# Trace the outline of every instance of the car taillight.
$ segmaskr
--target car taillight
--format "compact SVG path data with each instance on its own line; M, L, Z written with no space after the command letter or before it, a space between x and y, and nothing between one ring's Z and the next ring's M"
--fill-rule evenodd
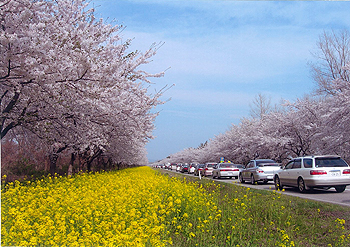
M350 174L350 169L344 169L343 172L343 174Z
M325 175L328 173L326 171L322 170L311 170L310 173L310 175Z
M239 169L233 169L233 171L239 171Z
M257 172L262 173L264 173L264 171L259 169L258 168Z
M205 170L210 170L207 168L205 168Z

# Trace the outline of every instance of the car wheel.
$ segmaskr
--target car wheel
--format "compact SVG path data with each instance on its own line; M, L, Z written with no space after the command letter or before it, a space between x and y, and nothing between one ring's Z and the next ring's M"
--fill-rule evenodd
M282 190L283 189L283 185L282 185L278 176L276 176L275 179L275 189L278 190Z
M340 185L342 186L335 186L335 188L337 192L337 193L341 193L345 191L346 187L345 185Z
M253 174L251 174L251 183L252 185L256 184L256 182Z
M298 178L298 189L300 193L304 193L306 192L305 183L303 179L302 178Z
M239 174L239 177L240 183L245 183L244 179L243 178L242 174Z

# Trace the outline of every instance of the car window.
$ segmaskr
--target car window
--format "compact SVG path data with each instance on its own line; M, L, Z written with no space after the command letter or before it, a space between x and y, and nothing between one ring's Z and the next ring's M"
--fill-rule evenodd
M312 159L304 159L303 162L304 167L307 168L312 168Z
M261 161L256 161L258 167L259 166L262 164L267 163L277 163L273 160L259 160Z
M277 163L262 163L258 165L261 167L272 166L279 166L279 164Z
M285 167L285 169L291 169L293 167L294 161L290 161Z
M245 168L241 165L237 164L234 164L229 167L238 168Z
M319 158L315 158L315 163L316 167L348 167L347 163L342 159L338 157L323 157Z
M301 168L301 161L302 160L298 159L294 161L293 169L297 169Z

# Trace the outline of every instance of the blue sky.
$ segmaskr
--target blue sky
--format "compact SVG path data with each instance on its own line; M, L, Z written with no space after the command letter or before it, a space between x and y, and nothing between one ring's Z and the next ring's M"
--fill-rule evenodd
M93 0L98 17L111 20L126 27L122 34L125 39L133 38L131 49L145 51L154 43L165 42L151 62L144 69L150 72L158 72L166 70L165 77L153 79L152 89L158 90L167 85L176 84L162 96L163 100L172 99L156 109L161 112L155 123L156 127L154 134L156 138L147 145L149 161L158 160L189 147L196 147L219 134L225 132L233 124L238 124L242 118L249 116L250 105L258 93L271 97L273 103L277 103L282 99L293 101L297 98L312 92L315 86L312 80L308 63L316 60L311 54L317 50L316 42L323 31L350 29L350 2L338 1L237 1L203 0L199 1L183 0L179 1L157 0L138 1L134 0Z

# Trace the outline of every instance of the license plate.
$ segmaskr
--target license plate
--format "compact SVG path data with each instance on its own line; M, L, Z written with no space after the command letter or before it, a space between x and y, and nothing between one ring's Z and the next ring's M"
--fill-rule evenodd
M338 170L333 170L335 171L331 171L328 173L332 176L340 176L341 174L342 173Z
M232 172L228 172L228 175L232 175Z
M269 176L267 176L267 179L273 179L273 175Z

